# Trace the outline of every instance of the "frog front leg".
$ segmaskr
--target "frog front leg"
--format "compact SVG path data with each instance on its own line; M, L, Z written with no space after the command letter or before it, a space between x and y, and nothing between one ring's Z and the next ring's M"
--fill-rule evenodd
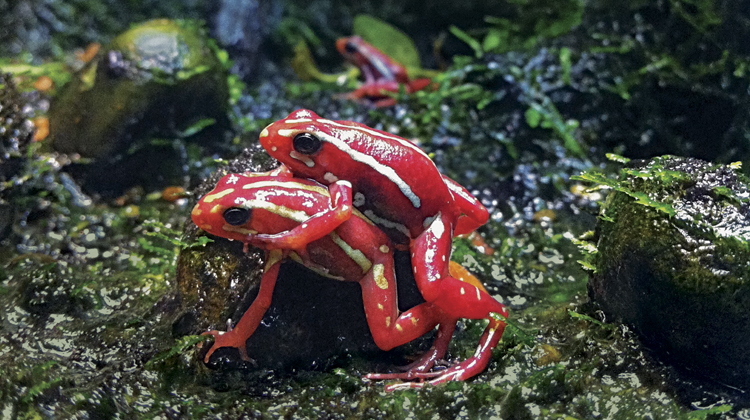
M280 249L295 250L302 253L307 245L327 235L352 216L352 186L348 181L339 180L328 187L333 207L320 212L305 220L299 220L300 224L291 230L275 234L258 234L248 235L247 242L256 246L266 249ZM279 212L287 211L279 206L272 205Z
M250 360L246 351L246 341L255 331L260 323L265 313L270 306L280 266L284 256L282 250L272 250L266 253L266 265L264 269L264 273L261 279L260 289L256 298L237 324L226 332L211 330L203 333L203 335L211 335L215 338L212 346L208 351L204 358L204 363L208 363L212 354L220 348L229 347L237 348L242 359L248 361Z

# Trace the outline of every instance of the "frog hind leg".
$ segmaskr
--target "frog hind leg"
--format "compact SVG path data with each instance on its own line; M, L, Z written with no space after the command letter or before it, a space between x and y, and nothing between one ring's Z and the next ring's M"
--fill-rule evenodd
M454 218L439 212L432 220L429 225L411 244L411 256L414 275L417 286L426 302L433 302L438 299L441 293L441 284L443 279L449 276L449 263L452 244L452 230Z
M266 267L263 274L259 291L257 296L251 305L234 328L224 332L212 330L203 333L203 335L210 335L214 337L214 343L204 357L204 363L208 364L213 353L218 349L228 347L237 348L242 359L246 361L250 361L246 349L246 341L255 331L260 323L265 313L270 306L273 292L278 275L279 270L283 257L282 251L278 250L272 250L266 254Z
M451 265L450 270L451 275L441 280L439 296L432 302L447 319L453 318L488 319L489 323L483 334L476 352L472 357L446 369L432 372L417 369L401 375L397 374L379 378L386 379L407 379L428 380L421 382L409 382L393 384L386 387L387 392L407 388L418 388L428 384L436 385L444 382L465 380L477 375L483 371L491 358L491 352L497 345L503 333L505 326L504 320L508 315L507 308L488 294L479 281L469 273L457 270L456 266ZM441 339L440 335L436 340L436 347ZM461 275L462 280L452 277ZM447 349L447 340L444 345Z
M428 372L438 361L443 359L447 351L449 343L451 339L456 326L456 320L446 320L440 322L437 334L432 346L429 350L413 363L401 368L402 372L394 373L375 373L366 375L366 378L372 380L412 380L416 378L418 373Z
M485 369L491 358L491 352L497 345L503 333L505 327L505 323L500 315L492 313L488 318L489 322L480 340L480 344L472 357L446 369L440 371L417 373L414 375L417 379L426 380L419 382L404 382L392 384L386 387L386 391L392 391L413 388L421 388L427 385L436 385L452 381L462 381L468 379L477 375Z

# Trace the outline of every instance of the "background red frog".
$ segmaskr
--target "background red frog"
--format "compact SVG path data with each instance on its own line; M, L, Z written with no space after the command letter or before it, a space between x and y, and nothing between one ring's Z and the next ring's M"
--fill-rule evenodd
M388 96L383 92L398 92L400 85L404 87L407 94L424 89L431 83L430 79L423 78L419 79L410 79L405 67L395 61L387 55L358 36L337 39L336 49L350 62L359 68L365 78L363 85L345 96L349 99L358 99L367 98L373 100L376 106L381 107L392 106L397 102L394 98Z
M440 296L432 302L426 302L399 314L394 274L393 247L388 237L359 212L351 209L351 203L342 191L348 182L339 180L328 188L314 181L293 178L284 169L261 174L230 174L222 178L215 188L198 202L192 213L193 222L208 233L260 247L266 251L266 263L258 296L234 328L226 332L210 331L206 333L214 336L215 342L204 358L207 363L216 348L235 347L246 360L246 340L254 333L270 303L281 261L290 258L325 276L342 281L360 282L368 324L375 342L384 351L418 338L439 325L439 330L434 346L405 372L393 374L370 374L368 379L430 379L426 382L398 383L387 388L416 387L469 378L483 371L506 326L501 317L508 317L506 308L491 297L477 280L456 266L457 279L445 272ZM430 372L436 361L444 357L458 318L489 319L489 324L473 357L444 370ZM344 220L341 215L347 213L352 216Z
M260 134L260 143L272 156L284 164L296 177L309 178L325 184L332 184L339 180L347 180L351 185L351 191L344 185L341 190L352 195L353 205L382 230L396 243L410 246L416 282L422 296L429 303L443 296L441 282L448 270L453 236L473 231L488 220L488 211L467 191L457 183L442 175L424 152L406 139L353 122L326 120L308 110L299 110L265 128Z

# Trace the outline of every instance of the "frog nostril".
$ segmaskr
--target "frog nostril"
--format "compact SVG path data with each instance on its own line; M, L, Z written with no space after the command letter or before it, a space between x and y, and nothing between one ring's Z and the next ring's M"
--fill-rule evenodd
M316 153L321 148L322 144L321 140L317 137L307 132L303 132L295 136L293 140L293 146L296 151L303 154L308 155Z
M240 208L230 208L223 213L223 217L225 221L229 224L233 226L237 226L245 224L249 220L250 216L250 212L248 209Z

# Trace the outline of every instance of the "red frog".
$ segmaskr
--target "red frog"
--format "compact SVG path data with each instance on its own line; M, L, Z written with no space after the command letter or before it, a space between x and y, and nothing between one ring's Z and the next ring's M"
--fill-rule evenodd
M447 275L453 236L470 232L485 223L489 216L487 209L460 185L441 174L428 156L420 149L406 139L353 122L325 120L309 110L299 110L265 128L260 134L260 143L270 154L288 168L296 177L313 179L324 184L333 184L340 180L347 180L352 187L342 186L342 192L351 196L353 205L380 228L398 245L410 247L417 285L424 299L429 303L445 295L441 290L443 278Z
M347 99L356 99L367 98L372 99L377 107L395 106L396 100L383 92L399 92L399 87L403 85L407 94L424 89L431 83L431 79L410 79L404 66L396 62L387 55L358 36L351 37L338 39L336 43L337 50L350 62L359 68L365 78L365 82L361 87L347 95Z
M292 259L321 274L338 280L360 282L366 316L375 343L385 351L418 338L439 325L438 335L432 348L405 372L393 374L370 374L368 379L419 379L421 382L401 382L389 386L388 390L417 387L470 378L484 369L504 330L503 317L508 317L506 308L489 295L479 282L456 264L456 278L447 273L443 279L442 295L430 302L426 302L399 314L394 274L393 247L388 237L367 218L351 206L351 202L343 190L350 187L346 181L338 181L326 187L314 181L294 178L283 169L267 173L253 174L229 174L222 178L215 188L201 199L192 211L192 219L197 226L213 235L253 245L266 250L266 263L258 296L234 328L226 332L208 331L216 340L204 358L207 363L216 348L235 347L246 360L246 340L254 333L270 303L280 265L285 259ZM489 323L474 356L447 369L430 372L436 361L444 357L458 318L488 319Z

